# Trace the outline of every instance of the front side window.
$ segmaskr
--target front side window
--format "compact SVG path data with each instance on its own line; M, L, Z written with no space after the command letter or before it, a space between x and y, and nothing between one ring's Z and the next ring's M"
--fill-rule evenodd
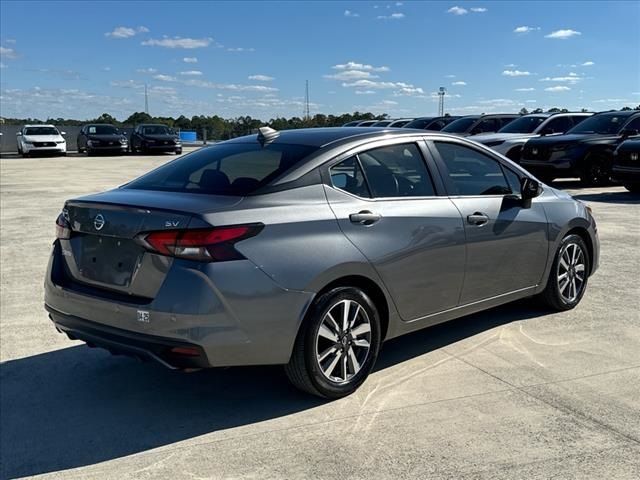
M566 116L561 117L553 118L544 126L543 131L544 134L563 133L571 128L572 124L570 117Z
M369 198L371 196L363 175L360 165L356 157L351 157L332 167L330 171L331 180L334 187L360 197Z
M625 129L634 130L640 131L640 117L636 117L636 118L631 120L626 126L625 124Z
M310 146L281 144L274 143L263 146L257 143L244 143L222 144L201 149L165 165L127 184L124 188L218 195L242 196L249 194L273 180L296 165L302 160L318 148Z
M363 168L367 182L373 196L379 198L414 196L433 196L435 193L432 181L423 158L416 144L400 144L377 148L359 154L358 156Z
M615 113L607 113L592 116L582 122L571 129L568 133L575 134L617 134L629 117Z
M443 132L452 133L464 133L477 121L477 117L464 117L453 121L447 125L442 129Z
M506 179L501 166L498 161L476 150L460 144L443 142L435 142L436 148L444 164L449 191L451 195L498 195L511 194L512 190Z
M472 130L471 129L471 134L478 134L488 132L494 132L497 130L496 125L496 119L490 118L492 119L485 119L478 123L478 125L474 126Z
M546 117L536 116L538 117L530 116L525 116L510 122L505 126L499 130L499 133L522 133L526 134L531 133L546 119Z

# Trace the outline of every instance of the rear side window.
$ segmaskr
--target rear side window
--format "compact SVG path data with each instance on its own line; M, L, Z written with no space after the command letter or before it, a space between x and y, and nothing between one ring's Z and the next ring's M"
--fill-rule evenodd
M446 169L448 189L451 195L496 195L511 194L512 190L506 179L501 166L498 161L480 152L460 144L441 142L434 143Z
M302 160L318 148L300 145L272 144L262 147L258 142L254 144L250 143L222 144L201 149L167 164L127 184L124 188L219 195L242 196L249 194L273 180L296 165Z
M562 117L552 118L546 125L543 130L545 134L558 133L563 133L570 129L573 125L571 119L567 115Z
M623 128L629 129L636 130L640 131L640 117L637 117L633 119Z
M332 167L330 171L331 180L334 187L360 197L368 198L371 196L365 180L359 163L355 157L351 157Z
M377 198L412 196L434 196L435 194L432 181L423 158L416 144L399 144L373 149L359 154L358 156L364 170L366 180L373 196Z
M494 132L498 130L496 120L497 119L491 118L489 119L485 119L480 122L471 130L470 134L478 134L486 132Z

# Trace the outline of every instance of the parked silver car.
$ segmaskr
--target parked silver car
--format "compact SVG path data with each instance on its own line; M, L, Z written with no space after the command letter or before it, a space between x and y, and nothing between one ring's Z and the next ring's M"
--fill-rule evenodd
M46 274L45 304L56 327L70 337L117 352L155 360L169 367L185 369L229 365L283 364L291 381L305 392L336 399L357 390L372 370L382 341L422 328L528 296L538 295L543 303L556 310L572 309L582 299L589 277L598 267L599 245L595 222L588 207L563 192L542 184L518 166L485 147L459 137L416 130L347 127L279 131L263 128L260 133L203 148L162 166L120 188L67 201L57 221L57 235Z

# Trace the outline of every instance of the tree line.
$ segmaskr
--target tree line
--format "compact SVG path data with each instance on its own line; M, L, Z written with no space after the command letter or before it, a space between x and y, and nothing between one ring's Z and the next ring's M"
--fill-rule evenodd
M387 114L374 114L370 112L357 112L334 115L317 114L309 118L293 117L289 118L281 117L273 118L266 122L249 116L241 116L234 118L226 119L216 115L211 116L199 115L189 118L183 115L177 118L158 116L154 117L144 112L135 112L123 121L119 121L108 113L104 113L95 119L81 120L58 118L48 118L44 123L69 126L77 126L89 123L102 123L129 127L144 123L159 123L167 125L172 128L181 130L196 131L200 140L205 134L207 139L223 140L249 134L256 129L263 126L268 126L277 130L320 127L331 127L340 126L353 120L382 120L390 118ZM18 125L43 123L40 119L29 118L25 119L9 118L4 118L4 123L8 125ZM523 114L536 113L543 113L542 109L538 108L532 111L522 108L519 113ZM551 113L558 112L568 112L567 108L558 108L554 107L546 111ZM632 110L629 106L620 110ZM639 104L633 110L640 110ZM581 111L587 112L586 108Z

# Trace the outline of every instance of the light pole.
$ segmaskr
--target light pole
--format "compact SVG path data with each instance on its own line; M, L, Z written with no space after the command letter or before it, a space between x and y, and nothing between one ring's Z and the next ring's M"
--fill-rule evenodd
M446 94L446 88L444 87L440 87L438 92L439 100L439 106L438 115L440 116L444 116L444 98Z

